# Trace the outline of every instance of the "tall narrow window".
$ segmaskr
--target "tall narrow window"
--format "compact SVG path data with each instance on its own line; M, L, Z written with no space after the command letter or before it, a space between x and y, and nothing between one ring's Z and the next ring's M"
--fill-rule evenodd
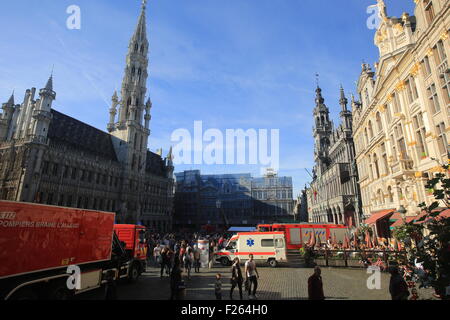
M414 77L410 77L407 81L406 86L407 88L408 100L410 104L414 102L414 101L418 99L418 93L416 84L415 79Z
M431 70L430 61L429 63L429 58L430 57L426 56L425 57L422 63L423 63L424 67L424 69L423 67L424 73L426 77L430 75L432 71Z
M389 168L387 155L386 150L385 143L382 143L381 146L382 158L384 169L384 174L389 174Z
M433 114L435 114L440 111L440 106L438 97L435 84L434 83L429 87L427 88L428 96L430 104L430 108L431 108Z
M442 40L439 40L436 45L434 49L437 54L436 57L436 62L438 66L443 63L444 63L447 57L445 51L444 45Z
M443 122L436 126L437 135L437 139L439 147L439 150L441 154L448 154L449 150L448 140L447 139L445 131L445 123Z
M386 114L388 126L388 128L392 120L392 113L391 106L390 104L386 104L385 106L386 110Z
M426 19L429 25L430 24L434 21L435 15L432 1L428 0L425 0L424 3L425 9L425 13Z
M427 150L425 138L426 138L426 132L423 120L423 116L422 113L418 113L417 115L413 117L413 122L417 141L416 148L419 159L422 159L427 157Z
M406 144L402 127L402 125L400 124L395 127L397 142L397 143L401 157L402 160L408 158Z
M379 167L378 158L377 154L374 154L373 157L374 166L375 170L375 179L381 178L380 177L380 172Z
M442 91L442 95L444 96L446 105L447 104L450 104L450 72L446 71L447 72L443 72L440 76L441 87Z
M384 131L383 130L383 128L381 116L379 112L376 115L377 128L378 132Z
M394 113L399 113L401 112L401 108L399 99L399 95L397 93L393 93L392 97L392 101L393 109Z
M373 128L372 123L373 122L369 121L368 125L369 141L373 138Z

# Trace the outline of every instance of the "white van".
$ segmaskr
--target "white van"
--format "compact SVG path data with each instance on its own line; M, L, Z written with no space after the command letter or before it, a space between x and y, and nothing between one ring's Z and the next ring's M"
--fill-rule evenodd
M249 258L249 254L253 254L256 263L267 263L272 267L276 267L280 263L287 262L286 251L286 244L285 237L283 232L252 232L248 233L239 233L233 236L229 241L225 249L220 251L215 254L215 260L225 266L230 266L235 257L237 257L243 262L247 261Z

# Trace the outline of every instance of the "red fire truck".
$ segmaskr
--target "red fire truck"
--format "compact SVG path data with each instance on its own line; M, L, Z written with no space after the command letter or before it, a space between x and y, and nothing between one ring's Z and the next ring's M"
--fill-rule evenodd
M284 232L287 244L287 249L299 249L303 247L303 243L308 243L313 233L323 243L335 236L336 240L343 242L345 235L349 230L345 225L330 224L304 223L306 224L261 224L257 226L258 231L264 232L273 231Z
M107 281L107 275L114 275L115 279L124 278L135 281L146 268L145 227L133 225L114 225L115 213L16 202L0 201L0 300L68 299L74 295L98 288Z

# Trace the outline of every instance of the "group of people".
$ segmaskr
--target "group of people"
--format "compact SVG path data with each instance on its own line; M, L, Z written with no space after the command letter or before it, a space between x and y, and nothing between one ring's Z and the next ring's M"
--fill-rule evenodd
M229 296L230 300L233 300L233 294L235 289L238 288L240 300L243 300L243 287L245 284L245 288L248 293L249 300L255 300L257 299L256 295L258 284L259 275L256 264L254 260L254 256L250 254L248 259L245 264L244 275L243 275L240 263L240 259L236 257L233 261L231 269L230 280L231 288L229 292ZM222 277L221 273L216 275L215 290L215 295L217 300L222 300ZM245 280L243 279L245 274Z
M156 233L147 234L148 256L151 263L156 267L160 267L160 274L161 280L165 275L170 277L170 284L171 294L170 299L181 299L185 288L185 284L182 278L182 274L185 273L189 281L191 278L191 271L193 268L195 273L199 273L201 266L201 250L197 244L200 239L209 241L209 269L213 264L214 254L226 245L227 239L225 235L216 234L203 236L197 233L191 234L182 233L161 235ZM219 288L220 276L215 287ZM239 282L237 279L236 285L237 287ZM216 294L220 291L216 289Z

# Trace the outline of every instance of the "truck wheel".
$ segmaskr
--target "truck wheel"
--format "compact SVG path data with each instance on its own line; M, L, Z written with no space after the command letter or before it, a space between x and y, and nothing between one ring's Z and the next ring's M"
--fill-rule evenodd
M228 258L224 257L223 256L220 260L221 264L224 266L229 266L230 264L230 262Z
M48 296L49 299L59 301L64 301L69 300L73 297L73 293L67 287L65 283L60 283L50 288Z
M277 267L278 264L276 260L274 259L269 259L268 264L269 262L270 267L274 268Z
M140 273L140 269L137 263L134 263L131 267L131 268L129 272L129 282L133 283L134 282L139 278Z
M12 295L9 300L14 301L31 301L38 300L38 297L36 293L32 289L28 288L23 288L25 289L21 289Z

